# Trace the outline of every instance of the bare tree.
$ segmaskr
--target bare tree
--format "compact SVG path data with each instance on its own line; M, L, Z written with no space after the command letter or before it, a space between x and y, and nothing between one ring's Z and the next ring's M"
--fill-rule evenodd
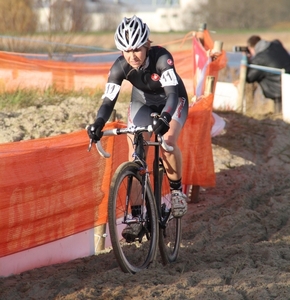
M90 27L91 23L90 19L90 15L86 11L86 0L69 0L71 1L64 0L60 0L56 1L50 0L50 11L49 24L50 30L57 32L78 32L87 31Z
M70 12L71 8L70 7L70 3L67 1L57 1L49 0L49 13L48 18L49 28L49 32L64 32L69 31L69 30L71 26Z
M222 0L209 0L206 2L201 4L200 8L194 11L193 12L193 16L198 17L208 24L210 28L235 29L269 28L280 22L286 21L289 22L290 0L258 0L260 1L245 0L241 1L237 0L226 1Z
M6 34L8 33L13 34L23 34L32 33L36 31L37 25L37 17L32 8L33 0L0 0L0 16L1 20L0 25L0 32Z
M20 51L25 48L28 48L31 44L29 40L22 40L16 36L27 34L32 34L36 31L37 25L37 16L34 12L32 8L32 0L9 0L11 1L0 0L0 16L1 20L0 25L0 31L3 35L0 41L0 47L2 50L15 51Z
M86 1L84 0L71 0L71 17L72 21L71 32L76 32L85 31L90 28L91 22L90 15L87 13L86 8Z

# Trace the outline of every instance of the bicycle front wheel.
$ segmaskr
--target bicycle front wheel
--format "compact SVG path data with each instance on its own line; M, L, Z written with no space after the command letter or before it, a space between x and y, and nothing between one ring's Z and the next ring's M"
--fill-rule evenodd
M181 218L174 218L171 212L171 193L168 178L163 166L159 166L159 176L161 184L160 185L161 191L160 195L161 195L160 199L157 199L157 204L159 208L161 216L161 220L159 228L159 247L162 260L163 264L170 263L176 261L178 256L181 239Z
M108 207L109 229L112 246L116 258L122 271L128 273L135 273L149 266L151 262L155 259L159 234L158 229L157 212L153 194L149 183L145 184L144 179L144 175L138 164L133 162L123 162L117 169L111 182ZM122 235L128 226L135 226L141 229L136 239L127 241ZM137 203L140 210L138 218L132 218L133 212L131 206L136 207ZM144 194L142 197L142 191Z

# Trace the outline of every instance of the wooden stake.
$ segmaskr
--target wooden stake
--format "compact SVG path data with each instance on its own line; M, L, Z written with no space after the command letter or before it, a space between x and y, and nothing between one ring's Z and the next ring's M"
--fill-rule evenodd
M244 99L245 97L245 87L246 83L247 65L247 57L245 53L243 53L243 54L240 66L240 70L239 87L238 94L237 107L237 111L244 114L246 110L246 107Z

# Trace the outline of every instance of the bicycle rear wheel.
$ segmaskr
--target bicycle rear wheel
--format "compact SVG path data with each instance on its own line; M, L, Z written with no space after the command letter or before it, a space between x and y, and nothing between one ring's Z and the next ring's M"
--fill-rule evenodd
M142 223L142 229L138 237L133 241L126 241L121 234L123 230L132 221L132 217L131 205L142 199L142 188L144 175L140 175L140 166L133 162L123 162L117 169L113 177L110 188L110 193L108 207L109 229L113 250L116 258L122 271L128 273L136 273L143 269L148 267L151 262L155 259L158 240L158 226L156 206L152 190L148 183L144 197L145 201L141 201L141 213L140 217L136 223Z
M171 194L168 177L167 176L163 166L159 166L159 173L161 193L161 197L157 201L158 209L160 209L161 217L161 223L159 227L159 247L162 260L163 264L170 263L176 261L178 256L181 239L181 218L174 218L171 212Z

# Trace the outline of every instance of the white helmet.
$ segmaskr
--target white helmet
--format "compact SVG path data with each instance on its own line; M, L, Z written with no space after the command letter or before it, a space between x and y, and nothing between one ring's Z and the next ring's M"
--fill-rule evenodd
M115 34L115 42L117 49L123 51L134 50L142 46L147 42L150 31L146 23L143 23L141 19L134 15L132 18L124 18L117 28Z

